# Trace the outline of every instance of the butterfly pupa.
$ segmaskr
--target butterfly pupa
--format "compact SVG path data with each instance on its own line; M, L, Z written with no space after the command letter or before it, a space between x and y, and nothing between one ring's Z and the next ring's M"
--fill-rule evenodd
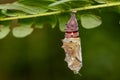
M62 48L64 49L65 53L65 61L67 62L68 66L68 68L74 72L76 74L78 74L80 69L81 69L82 65L82 58L81 47L79 35L78 29L78 25L74 11L71 15L71 17L68 22L66 26L65 38L61 41L63 42Z

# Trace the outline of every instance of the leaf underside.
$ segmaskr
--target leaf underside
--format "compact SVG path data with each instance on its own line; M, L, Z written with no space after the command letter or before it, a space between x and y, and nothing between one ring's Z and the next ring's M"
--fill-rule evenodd
M10 31L10 28L8 27L0 26L0 39L2 39L7 36Z
M81 16L81 23L84 28L89 29L94 28L100 26L102 22L100 17L97 16L92 14L84 14L82 15Z
M29 35L33 32L33 28L29 27L15 27L12 32L14 34L12 35L18 38L22 38L25 37Z

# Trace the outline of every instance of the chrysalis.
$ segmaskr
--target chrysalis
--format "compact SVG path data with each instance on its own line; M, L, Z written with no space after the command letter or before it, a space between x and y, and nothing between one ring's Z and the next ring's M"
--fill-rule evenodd
M62 47L64 50L66 54L65 60L68 64L68 67L76 74L78 74L80 69L81 69L82 65L82 59L81 50L80 37L79 39L78 24L76 18L75 13L73 12L70 19L67 24L66 27L65 37L62 41L63 43Z

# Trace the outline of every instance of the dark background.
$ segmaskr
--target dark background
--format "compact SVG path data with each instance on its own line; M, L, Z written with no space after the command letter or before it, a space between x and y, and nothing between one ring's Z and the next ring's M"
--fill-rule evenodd
M82 28L79 24L80 30L81 43L82 45L83 67L80 71L80 72L82 76L73 74L73 72L69 70L65 61L64 60L65 54L62 48L61 49L62 44L61 39L65 38L64 37L64 33L60 31L58 26L54 29L48 26L47 28L47 26L42 29L35 29L33 33L29 36L25 38L21 38L23 39L13 37L11 32L5 39L0 40L0 80L120 80L120 52L120 26L118 20L119 22L119 14L118 14L114 12L103 12L101 15L103 22L103 24L99 27L92 29L87 29L89 30ZM3 1L5 0L1 0L0 3Z

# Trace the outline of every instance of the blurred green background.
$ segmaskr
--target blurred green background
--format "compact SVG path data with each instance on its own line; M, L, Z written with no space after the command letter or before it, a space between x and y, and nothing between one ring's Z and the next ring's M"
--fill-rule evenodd
M103 24L99 27L92 29L85 29L80 26L80 34L82 47L83 61L83 66L80 72L82 76L73 74L73 72L69 70L65 61L64 60L65 54L63 49L61 48L62 44L61 39L65 38L64 37L64 33L60 31L58 26L57 25L55 29L50 28L52 27L47 26L42 29L35 29L33 33L29 36L25 38L21 38L23 39L13 37L11 32L5 39L0 40L0 80L120 80L120 69L119 71L120 65L120 61L119 63L120 57L120 25L118 21L119 21L119 14L111 12L103 12L101 16L103 21Z

